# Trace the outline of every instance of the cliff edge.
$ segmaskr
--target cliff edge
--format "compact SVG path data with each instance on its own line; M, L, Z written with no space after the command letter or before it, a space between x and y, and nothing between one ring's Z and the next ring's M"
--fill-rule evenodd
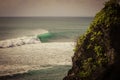
M97 14L96 15L94 19L86 33L82 36L78 38L76 46L74 50L74 55L72 58L72 63L73 61L72 68L68 71L68 75L62 80L120 80L120 1L118 0L111 0L105 3L105 7Z

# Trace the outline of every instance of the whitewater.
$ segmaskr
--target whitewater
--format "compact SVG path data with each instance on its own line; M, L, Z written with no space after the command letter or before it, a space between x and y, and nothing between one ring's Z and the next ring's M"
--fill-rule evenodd
M73 54L73 46L75 45L74 42L56 42L42 43L39 38L38 35L40 36L40 35L44 36L44 34L50 34L48 33L50 32L44 29L38 29L40 30L35 30L31 32L31 36L26 35L26 36L21 37L17 38L2 40L0 42L0 76L4 76L18 74L27 73L29 71L35 70L39 70L44 69L51 68L57 65L71 65L71 58ZM49 35L48 36L45 37L49 37Z
M60 80L67 74L67 70L71 67L72 63L71 59L74 53L73 50L76 44L75 43L78 37L78 35L82 35L86 30L88 26L92 19L93 18L83 18L79 17L81 18L0 18L0 80L5 80L1 78L3 76L5 76L10 75L11 77L13 76L13 79L5 77L8 80L25 80L24 77L29 79L25 79L27 80L39 80L37 79L44 80ZM48 71L49 74L42 72L41 72L38 74L39 78L35 76L36 77L31 76L27 77L22 73L28 73L29 75L29 71L40 70L44 69L43 71L50 69L54 70L50 72ZM19 78L14 79L14 76L16 74L23 74L23 79L20 75L16 76ZM57 66L58 66L58 68L54 67ZM61 70L59 67L61 67L62 66ZM47 75L48 77L45 76Z
M39 30L35 30L34 33L32 30L32 35L34 36L25 36L17 38L12 39L2 40L0 42L0 48L6 48L15 47L28 44L32 44L41 43L40 39L36 36L47 33L50 33L46 30L40 29Z

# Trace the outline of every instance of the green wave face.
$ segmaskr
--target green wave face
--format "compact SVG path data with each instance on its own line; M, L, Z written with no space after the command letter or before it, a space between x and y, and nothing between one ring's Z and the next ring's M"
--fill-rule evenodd
M78 36L78 35L82 35L85 31L85 29L80 29L82 30L71 30L67 31L69 30L65 31L67 30L63 31L58 31L54 32L56 31L52 32L51 32L43 34L38 35L37 38L39 38L41 42L44 42L42 43L47 42L68 42L75 41Z
M52 33L44 33L46 34L42 34L37 36L40 40L42 42L48 42L49 39L53 37Z

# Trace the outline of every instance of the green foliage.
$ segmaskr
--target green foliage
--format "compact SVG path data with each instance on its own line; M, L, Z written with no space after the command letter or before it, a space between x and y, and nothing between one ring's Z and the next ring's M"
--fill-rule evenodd
M110 31L111 27L112 24L113 25L117 23L120 22L120 14L119 9L120 11L120 6L117 2L117 0L111 0L106 3L105 2L105 7L96 15L88 30L87 29L87 33L78 39L77 42L76 48L74 49L75 53L80 53L78 54L82 53L79 59L80 59L81 63L80 62L81 67L80 65L80 70L78 74L81 79L82 80L89 80L85 78L90 78L97 69L103 69L107 64L108 66L108 63L110 58L111 57L107 56L108 45L109 47L110 42L109 38L105 36L110 33L107 32ZM82 46L82 51L80 51L80 50ZM108 37L110 35L107 35ZM113 27L115 26L112 26L112 28ZM105 39L107 38L108 40ZM90 56L85 56L88 55Z
M81 46L85 38L85 35L83 35L81 36L77 39L76 47L72 50L75 52L77 52L79 48L80 44Z
M97 55L98 56L102 56L102 55L104 51L103 52L103 47L101 46L94 46L94 50Z
M91 67L92 68L93 68L91 64L92 64L92 60L94 60L92 58L88 58L88 59L83 61L83 66L82 67L83 71L79 72L79 76L83 78L86 77L90 76L90 75L92 71Z
M120 3L119 5L118 0L111 0L105 3L105 7L98 13L97 14L94 19L86 33L82 36L78 38L76 46L74 50L75 51L75 55L73 57L73 66L70 72L71 72L70 77L74 76L72 77L74 78L70 79L69 78L66 80L75 80L73 79L82 80L101 80L97 78L101 78L105 76L103 72L108 70L108 66L112 66L110 65L113 64L115 60L114 60L116 55L114 50L115 50L113 46L110 44L112 43L111 38L112 30L115 29L115 28L117 24L117 28L120 24ZM113 35L114 37L114 34Z
M97 14L96 15L94 19L92 25L91 23L91 27L92 29L94 25L94 27L100 25L104 25L104 27L108 27L109 26L115 22L117 22L118 18L119 15L120 17L119 13L120 14L119 12L120 8L119 3L118 5L117 0L111 0L107 2L106 1L105 7Z

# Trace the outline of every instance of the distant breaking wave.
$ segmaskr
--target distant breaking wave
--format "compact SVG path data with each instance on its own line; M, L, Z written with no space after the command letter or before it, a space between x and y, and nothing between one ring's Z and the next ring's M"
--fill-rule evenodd
M42 30L39 30L39 34L38 34L38 30L36 35L35 33L34 36L26 36L18 38L5 40L0 41L0 48L7 48L19 46L27 44L32 44L41 43L40 38L37 36L40 35L42 35L48 33L48 31L44 30L40 29Z

